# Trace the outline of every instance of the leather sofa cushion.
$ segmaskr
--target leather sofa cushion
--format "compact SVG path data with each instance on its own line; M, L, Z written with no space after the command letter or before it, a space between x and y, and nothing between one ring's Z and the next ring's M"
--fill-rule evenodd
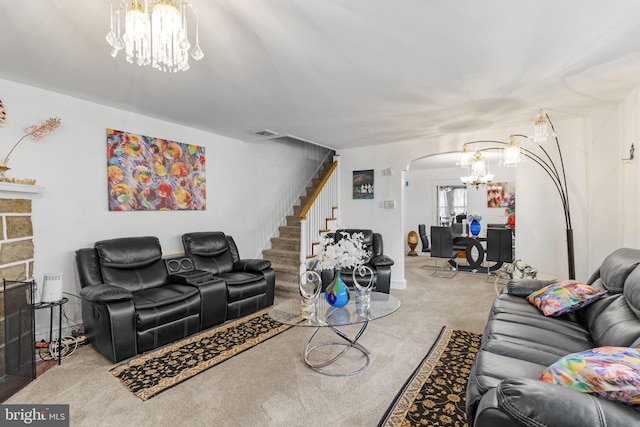
M137 329L141 331L149 329L191 316L200 312L200 297L197 288L185 285L169 285L164 287L150 289L136 293L133 298L134 304L136 308L137 324Z
M593 285L603 287L611 294L622 293L627 278L640 262L638 259L638 250L626 248L621 248L616 250L606 257L599 269L599 278L594 281Z
M582 315L585 323L590 330L593 340L597 347L604 346L631 347L640 336L640 320L630 308L624 295L618 294L612 296L606 297L593 304L599 304L590 310L587 310L590 306L583 309Z
M338 229L334 234L334 241L337 242L345 236L341 233L346 233L350 235L356 233L363 233L363 243L366 249L369 253L369 257L364 259L364 263L368 263L371 257L383 254L382 239L380 238L376 238L375 234L372 230L368 229Z
M134 269L147 266L161 259L162 253L159 240L155 237L143 237L123 238L107 240L96 242L94 246L97 251L101 267L112 267L122 269Z
M183 242L186 247L186 251L188 254L211 257L211 256L215 257L229 250L227 239L225 234L221 232L198 232L194 233L188 233L183 236Z
M609 346L628 347L633 345L640 336L640 268L635 268L632 272L617 273L616 278L624 277L623 294L615 293L607 296L578 311L583 323L590 330L594 343L598 346ZM594 285L609 288L605 282L605 276L595 281ZM606 273L608 269L603 267L600 272L608 277ZM624 255L627 250L621 250ZM624 265L631 265L630 261Z
M640 269L636 269L631 273L630 273L625 283L624 289L623 293L626 301L630 308L639 319L640 317Z
M116 286L126 289L132 292L136 292L151 288L159 287L169 283L169 276L163 261L160 259L153 263L136 269L108 267L102 266L102 275L104 284Z
M173 284L160 287L148 289L133 293L132 297L136 310L140 310L150 308L154 308L179 302L193 295L198 295L198 289L193 286L176 284Z

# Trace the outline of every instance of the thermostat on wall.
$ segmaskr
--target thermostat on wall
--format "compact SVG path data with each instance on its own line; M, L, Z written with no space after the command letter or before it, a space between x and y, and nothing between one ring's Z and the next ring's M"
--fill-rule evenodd
M384 203L384 208L387 209L394 209L395 207L395 201L393 200L385 200Z

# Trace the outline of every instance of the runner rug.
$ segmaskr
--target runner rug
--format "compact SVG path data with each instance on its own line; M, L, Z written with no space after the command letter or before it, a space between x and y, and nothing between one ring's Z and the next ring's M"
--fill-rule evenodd
M380 422L378 427L409 426L453 426L460 427L467 426L465 407L465 399L467 379L473 362L480 346L481 335L475 333L444 327L435 343L426 356L402 388Z
M111 373L118 378L125 387L143 400L147 400L161 392L182 382L292 327L275 321L268 316L268 308L251 315L197 334L134 358L112 369Z

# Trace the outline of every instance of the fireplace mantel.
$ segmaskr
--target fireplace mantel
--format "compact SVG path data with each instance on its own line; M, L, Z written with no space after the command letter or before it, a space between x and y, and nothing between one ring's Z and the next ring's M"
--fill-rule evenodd
M6 182L0 182L0 198L13 198L20 197L20 194L32 194L30 195L42 194L46 192L45 187L34 185L23 184Z

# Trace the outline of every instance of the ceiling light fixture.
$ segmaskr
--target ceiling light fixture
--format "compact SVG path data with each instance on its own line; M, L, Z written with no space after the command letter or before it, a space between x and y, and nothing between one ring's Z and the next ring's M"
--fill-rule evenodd
M480 151L476 151L472 160L469 166L469 175L461 177L460 178L464 185L470 185L478 189L480 185L485 185L490 183L493 179L494 175L487 172L487 164Z
M115 58L120 50L125 49L126 60L132 64L135 60L138 65L143 66L151 65L153 68L167 72L185 71L189 69L189 54L196 60L202 59L204 55L199 45L198 15L194 7L185 1L167 0L134 0L128 2L124 0L111 1L111 21L110 30L106 37L107 42L112 46L111 55ZM195 15L195 47L189 52L191 45L188 39L187 23L187 5ZM124 23L124 32L121 31Z

